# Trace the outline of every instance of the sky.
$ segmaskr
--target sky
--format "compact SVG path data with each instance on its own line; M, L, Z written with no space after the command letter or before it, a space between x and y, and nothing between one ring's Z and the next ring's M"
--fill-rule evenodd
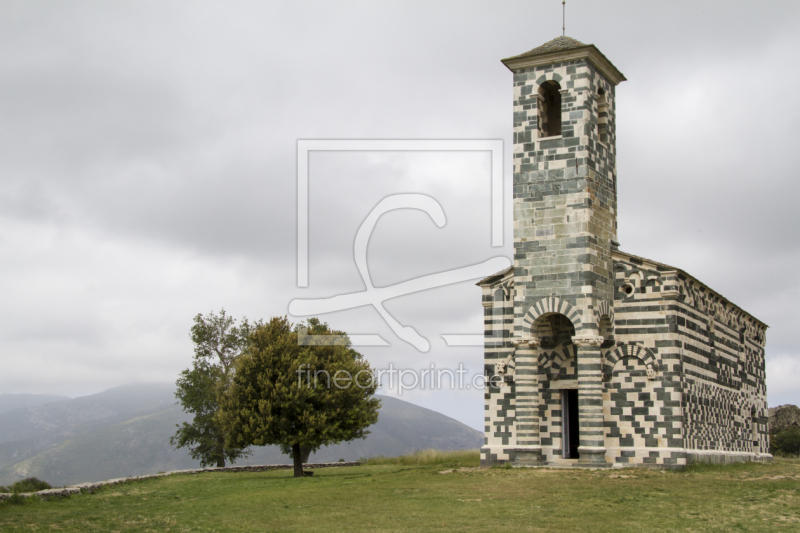
M220 310L253 320L288 314L289 302L297 298L322 298L365 289L352 253L358 226L382 199L396 193L423 193L437 200L448 220L440 229L420 210L385 213L369 238L368 261L372 283L380 287L512 254L511 186L512 74L499 62L561 35L561 1L437 2L187 2L45 2L0 0L0 393L87 395L130 382L173 381L193 360L189 332L194 315ZM800 71L795 67L800 46L800 4L796 2L568 1L565 34L598 47L629 80L616 87L620 249L683 269L769 325L766 344L769 405L800 402L800 350L796 342L800 280L794 273L800 258L797 151L800 140ZM466 369L468 378L483 371L481 347L447 347L440 334L482 333L481 293L472 280L387 300L386 311L430 341L430 350L422 353L396 336L372 306L320 315L333 327L355 334L379 334L390 346L361 348L375 368ZM297 141L312 139L501 139L504 151L504 243L494 248L491 241L491 159L488 152L311 152L308 161L309 287L297 287ZM385 386L380 391L441 412L480 430L483 426L482 392L474 387L402 390Z

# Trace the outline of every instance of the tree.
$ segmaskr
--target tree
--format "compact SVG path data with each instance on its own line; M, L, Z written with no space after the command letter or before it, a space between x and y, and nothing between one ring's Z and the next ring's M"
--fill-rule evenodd
M177 448L188 447L192 458L200 461L202 466L213 465L224 467L227 460L234 464L236 459L250 455L246 447L226 446L224 429L218 418L219 410L219 399L229 387L235 361L247 344L249 335L253 327L245 317L237 327L234 319L226 314L223 308L218 316L211 312L206 316L198 314L191 329L191 337L195 347L192 368L184 370L177 381L177 390L175 394L186 412L195 415L191 423L184 422L169 442Z
M786 455L795 456L800 454L800 428L796 427L790 427L781 430L771 436L771 450L774 454L776 452L781 455Z
M43 490L50 489L53 487L48 483L35 477L30 477L23 479L16 482L7 489L4 487L0 487L0 492L25 493L37 492Z
M295 477L303 476L302 448L314 451L322 446L367 437L368 427L377 421L380 401L373 397L377 386L368 362L350 346L349 340L343 332L333 331L325 324L314 318L294 328L285 317L273 319L253 329L248 348L237 360L231 386L221 402L221 418L226 426L229 445L239 447L279 444L285 453L291 451ZM318 337L304 337L306 332Z

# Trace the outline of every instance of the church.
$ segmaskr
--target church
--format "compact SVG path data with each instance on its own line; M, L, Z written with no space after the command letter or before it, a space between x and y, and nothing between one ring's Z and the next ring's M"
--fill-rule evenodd
M627 78L596 48L567 37L560 37L522 54L502 61L513 73L513 148L514 266L480 281L485 320L485 402L485 439L481 454L481 465L610 467L636 465L672 469L699 462L722 463L768 459L768 421L765 374L765 324L684 270L622 251L617 240L617 200L615 87ZM664 195L653 195L652 201L663 201Z

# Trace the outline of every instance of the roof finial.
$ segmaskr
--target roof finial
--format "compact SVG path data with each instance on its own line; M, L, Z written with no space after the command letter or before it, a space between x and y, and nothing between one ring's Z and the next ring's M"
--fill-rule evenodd
M562 37L566 36L565 35L565 6L566 0L562 0Z

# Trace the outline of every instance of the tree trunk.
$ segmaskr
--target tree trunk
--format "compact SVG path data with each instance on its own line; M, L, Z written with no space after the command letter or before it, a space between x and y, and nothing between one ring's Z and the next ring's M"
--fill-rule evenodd
M223 437L217 439L218 446L216 451L220 454L217 460L217 467L225 467L224 443Z
M292 445L292 450L294 469L294 477L303 477L303 466L300 445L296 443Z

